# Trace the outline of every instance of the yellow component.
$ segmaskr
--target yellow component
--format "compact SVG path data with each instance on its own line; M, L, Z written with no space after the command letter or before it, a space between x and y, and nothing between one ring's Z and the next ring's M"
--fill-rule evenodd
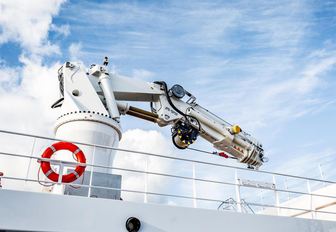
M233 134L237 134L241 132L242 131L240 127L238 126L240 125L233 125L231 129Z

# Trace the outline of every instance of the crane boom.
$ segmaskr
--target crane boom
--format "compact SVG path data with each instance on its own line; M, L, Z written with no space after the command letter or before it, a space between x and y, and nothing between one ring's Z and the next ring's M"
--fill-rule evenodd
M66 115L77 114L70 120L84 120L85 113L85 120L89 120L87 113L91 115L92 120L96 120L109 125L117 131L121 140L122 133L120 125L121 115L129 115L153 122L162 127L170 125L172 128L172 140L174 145L179 149L183 149L187 148L196 141L199 136L211 143L217 150L226 152L237 159L241 163L245 163L251 168L258 168L265 162L264 151L261 144L249 134L245 132L237 125L232 125L198 104L194 96L179 85L175 85L169 88L165 82L159 81L152 83L122 76L109 72L106 65L101 65L93 64L87 71L81 64L73 62L66 62L59 70L60 89L62 98L53 105L53 107L61 107L62 112L62 116L67 116L65 120L61 116L56 124L56 128L71 119ZM130 102L150 102L150 111L131 106ZM102 116L108 118L108 120L100 117Z

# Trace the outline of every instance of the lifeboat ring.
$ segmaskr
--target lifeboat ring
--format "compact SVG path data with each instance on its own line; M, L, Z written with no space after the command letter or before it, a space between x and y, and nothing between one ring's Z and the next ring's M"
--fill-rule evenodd
M71 151L76 158L79 163L85 164L86 163L86 159L84 154L81 149L76 146L75 144L68 142L60 141L62 142L59 142L55 143L46 149L42 155L42 158L46 158L50 159L53 154L57 151L62 150L66 150ZM84 173L86 166L77 165L75 169L75 170L68 174L64 175L62 175L62 182L65 183L70 183L76 180L77 179ZM43 172L51 181L58 182L59 176L59 174L54 171L51 167L50 161L41 161L41 166L40 166Z

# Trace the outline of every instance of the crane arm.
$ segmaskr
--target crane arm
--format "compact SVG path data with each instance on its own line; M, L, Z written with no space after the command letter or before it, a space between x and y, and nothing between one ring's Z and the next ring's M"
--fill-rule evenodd
M259 168L265 160L263 148L261 144L237 125L232 125L198 104L194 96L179 85L175 85L169 88L165 82L160 81L151 83L131 78L121 76L108 72L107 67L99 65L92 65L86 72L80 64L66 62L59 71L61 93L63 89L64 104L59 105L67 112L74 107L78 110L94 110L108 114L108 115L119 124L121 115L129 115L153 122L161 127L168 126L172 126L172 140L174 145L180 149L185 149L195 142L199 136L211 143L217 150L226 152L237 159L240 163L244 163L253 168ZM130 105L131 101L146 102L150 102L150 111L138 108Z

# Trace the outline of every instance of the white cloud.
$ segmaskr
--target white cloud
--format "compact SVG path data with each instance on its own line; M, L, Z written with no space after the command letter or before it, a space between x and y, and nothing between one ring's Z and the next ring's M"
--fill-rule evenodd
M151 80L155 75L155 73L148 70L142 69L134 69L133 72L132 77L138 79L140 79L146 81L151 81Z
M4 88L0 80L0 107L1 111L0 118L0 129L3 130L48 136L53 137L53 125L57 116L57 111L50 108L51 104L59 98L57 71L60 66L59 62L48 66L42 65L39 60L22 56L20 59L23 65L22 67L18 68L14 71L8 68L4 68L0 69L0 73L7 78L3 81L8 88ZM34 151L32 149L33 139L28 137L12 136L2 133L0 133L0 140L1 152L8 152L16 154L40 156L47 145L48 141L37 140ZM29 178L36 180L38 170L39 166L35 159L31 161L28 174L27 169L29 166L29 159L11 157L0 155L0 171L4 172L6 176L12 177ZM3 180L3 184L4 188L38 191L42 189L38 183ZM16 80L20 80L19 84Z
M50 67L41 65L40 63L27 59L22 59L24 66L21 70L16 71L4 69L0 70L3 76L8 76L15 81L6 81L5 84L9 88L3 88L0 92L0 107L2 112L0 116L1 128L10 130L50 135L52 134L52 124L56 117L55 110L50 109L51 104L59 98L57 75L57 70L61 64L56 63ZM18 86L17 79L21 80Z
M69 55L71 60L77 61L81 60L81 59L83 55L82 48L82 44L80 43L71 43L71 45L69 47Z
M46 125L50 126L50 124L54 116L50 109L50 105L58 98L58 91L57 70L60 65L58 62L48 65L43 64L44 57L51 54L60 54L59 47L48 40L48 34L51 28L57 28L51 25L52 17L56 15L59 11L60 7L64 0L54 0L46 2L42 0L26 1L6 1L0 0L0 26L1 30L0 39L0 44L8 42L14 42L19 43L22 49L22 53L19 58L22 65L14 68L6 66L6 63L2 63L0 67L0 97L0 104L2 112L1 116L1 122L7 122L0 127L15 130L25 130L35 132L48 132ZM13 17L15 14L15 21Z
M119 145L120 148L157 154L173 157L180 157L217 163L220 158L204 155L197 156L196 152L186 151L177 156L176 151L173 147L170 137L166 137L162 133L155 131L147 131L139 129L125 131ZM193 163L189 162L185 162L181 161L125 152L117 152L113 166L133 170L146 171L146 162L148 172L160 173L187 177L192 178ZM193 181L176 178L148 174L147 178L148 182L147 187L147 191L157 193L193 197ZM229 194L234 193L234 187L226 185L202 182L196 181L196 197L214 199L227 199ZM233 182L233 170L224 168L199 164L195 163L195 168L196 178L229 182ZM122 189L141 191L145 191L146 174L142 174L123 171L115 171L116 174L122 174ZM148 194L148 202L153 203L160 203L183 206L192 207L193 201L187 199L171 197L157 196ZM144 194L138 194L123 192L121 197L126 200L144 202ZM199 201L199 207L215 209L219 204L206 201Z
M4 91L8 91L14 88L16 88L20 80L19 77L18 69L14 68L10 68L5 66L0 65L0 94Z
M315 89L316 88L320 85L322 81L321 76L334 68L336 64L336 51L331 50L333 51L326 52L324 56L323 57L319 56L317 60L315 56L313 62L310 63L303 72L302 74L303 78L299 81L298 86L300 88L297 88L299 92L303 94L308 93Z
M84 17L70 18L78 24L93 27L105 38L98 46L93 37L83 38L82 46L92 51L91 57L101 53L101 46L114 55L114 61L124 63L126 57L127 64L131 68L129 61L136 65L146 59L154 64L143 69L131 70L132 76L150 81L158 73L171 82L175 81L182 84L198 98L199 102L221 116L225 115L229 121L242 124L248 131L262 130L271 124L276 124L282 127L282 123L318 110L321 104L326 105L329 100L314 94L323 84L323 76L334 67L334 49L307 49L305 45L306 39L312 37L314 21L314 6L304 1L286 1L281 4L265 1L254 3L240 1L230 4L214 2L193 3L177 1L163 9L155 4L145 8L142 4L117 3L113 4L102 4L94 8L92 2L72 8L82 7L81 15L90 15L91 21L85 21ZM150 27L154 21L161 27ZM100 16L104 16L105 20L99 20ZM110 28L114 33L105 29Z
M120 142L119 147L125 149L146 152L159 154L172 155L172 147L167 138L157 131L146 131L138 129L134 129L125 132L121 141ZM124 152L117 152L113 165L116 167L126 168L134 170L146 171L146 161L147 163L147 171L152 172L158 172L165 173L172 168L173 162L169 160L152 157L143 155ZM143 191L145 190L145 184L146 178L144 174L127 172L123 172L122 187L124 189ZM161 189L163 192L171 187L166 184L163 177L150 175L149 179L148 189L155 190ZM142 195L136 195L125 192L122 195L124 199L135 200L141 201L144 196Z
M62 25L58 26L54 24L51 24L50 29L50 31L53 31L60 35L62 35L66 37L67 36L70 34L70 26L68 25Z
M56 116L55 112L50 109L51 104L59 97L58 89L57 70L60 65L58 62L48 65L44 64L44 58L48 55L60 53L59 47L48 40L48 34L51 25L52 17L58 13L60 6L64 1L63 0L41 1L6 1L0 0L0 45L9 42L14 42L19 44L21 48L21 54L18 58L22 65L15 67L9 67L7 63L2 61L0 63L0 129L5 130L52 136L53 132L53 126ZM28 160L15 158L9 158L5 156L0 156L0 168L7 176L25 177L27 169ZM7 149L13 149L9 152L20 153L26 155L31 155L31 140L22 140L16 137L8 136L1 134L2 152ZM21 189L26 186L10 181L5 185L8 187L15 186ZM38 170L36 161L32 161L33 170ZM28 177L36 178L36 172L31 172ZM27 186L29 189L32 185Z
M209 92L215 94L217 100L211 104L209 109L221 115L224 108L229 121L241 124L250 131L254 132L270 126L274 129L278 124L280 128L284 123L307 114L318 110L319 108L329 104L332 99L327 99L315 94L319 91L331 87L326 84L326 77L331 70L335 70L336 58L335 50L330 50L324 53L323 57L309 56L304 64L297 65L279 76L276 70L274 76L264 77L254 73L248 78L234 79L236 78L220 79L212 79L210 84L198 90L202 97L202 101L208 103L213 101L213 95L209 95ZM273 70L272 62L266 65L268 69ZM227 86L223 90L222 86Z
M59 47L48 42L47 38L53 16L57 14L64 0L55 0L47 1L41 0L25 1L15 0L11 1L1 0L0 3L0 44L12 41L19 43L23 49L35 54L48 54L59 53Z

